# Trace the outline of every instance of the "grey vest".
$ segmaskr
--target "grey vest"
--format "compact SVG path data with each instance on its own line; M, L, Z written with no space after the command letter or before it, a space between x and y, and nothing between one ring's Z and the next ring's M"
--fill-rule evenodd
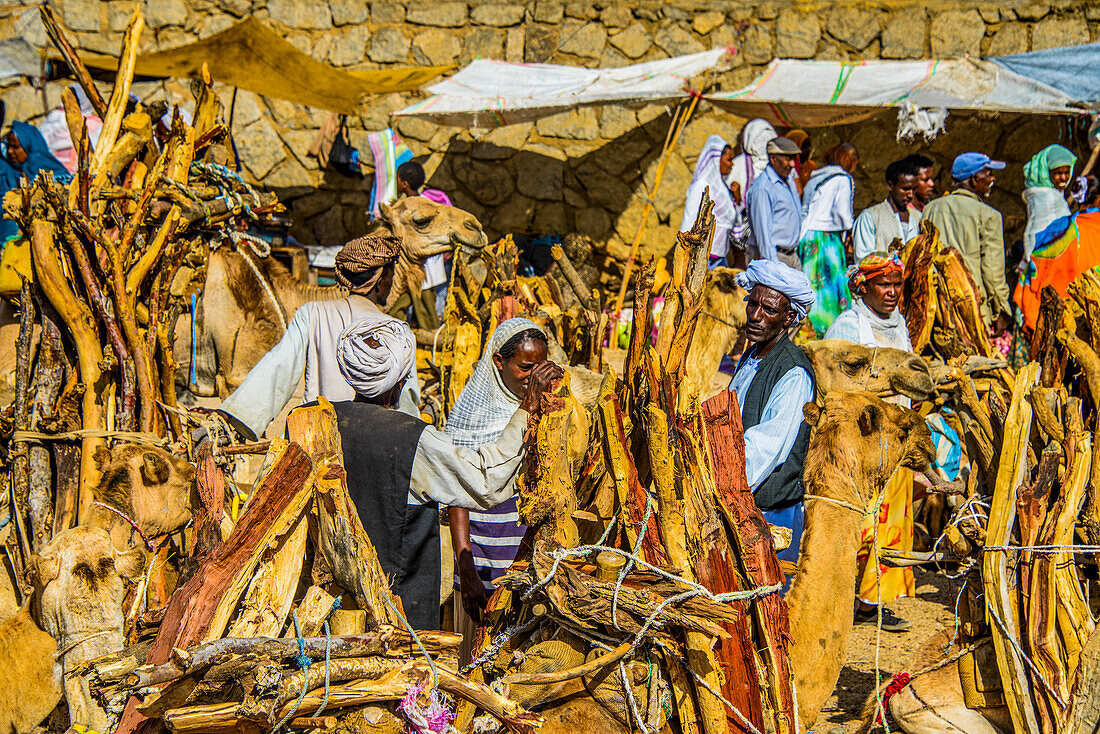
M742 420L745 430L758 425L774 386L793 367L803 367L814 382L815 378L812 366L804 353L783 334L768 354L761 360L756 373L746 392L742 412ZM799 414L800 426L796 439L786 460L777 466L754 493L755 502L761 510L780 510L800 502L803 498L802 475L808 444L810 427ZM739 370L745 358L752 356L752 350L747 350L738 366Z

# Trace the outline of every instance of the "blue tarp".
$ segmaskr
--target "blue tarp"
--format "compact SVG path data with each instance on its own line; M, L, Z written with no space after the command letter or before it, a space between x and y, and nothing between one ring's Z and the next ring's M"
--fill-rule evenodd
M1100 66L1100 42L1050 49L1012 55L987 58L1016 73L1042 82L1061 91L1078 102L1093 105L1100 104L1100 80L1096 74Z

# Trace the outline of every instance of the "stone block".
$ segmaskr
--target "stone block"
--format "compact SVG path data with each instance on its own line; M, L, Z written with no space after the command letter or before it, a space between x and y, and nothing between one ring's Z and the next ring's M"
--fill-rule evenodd
M607 211L601 208L591 207L577 210L574 214L574 227L577 232L584 234L595 240L602 240L611 230L611 219Z
M403 138L411 139L426 142L431 140L438 130L438 126L424 119L415 117L400 117L396 123L397 129Z
M564 14L564 7L562 3L551 0L539 0L534 7L533 18L534 22L543 23L556 24L562 21Z
M252 0L216 0L216 5L223 10L239 18L251 13L252 9Z
M634 63L619 51L611 46L606 46L596 65L599 68L619 68L630 65Z
M1080 16L1049 16L1035 24L1032 30L1032 50L1038 50L1089 43L1090 38L1089 31L1084 18Z
M776 22L776 55L781 58L792 58L805 59L812 58L816 53L818 42L821 36L821 25L819 17L812 13L803 13L788 9L781 12Z
M470 156L475 159L486 160L502 160L510 158L518 151L525 149L525 143L534 125L533 123L521 123L496 128L472 144Z
M386 63L407 62L410 44L398 26L383 26L375 31L370 40L368 50L369 59L377 63Z
M623 200L613 212L618 211L614 224L614 231L628 248L632 242L642 222L642 217L645 206L640 197L631 197ZM651 210L647 222L651 224L656 217ZM625 208L621 208L625 202Z
M557 49L559 30L557 26L537 24L527 26L525 37L523 61L531 63L543 63L550 59Z
M505 205L497 207L490 220L490 227L499 235L530 232L536 209L538 205L535 201L519 195L513 195Z
M762 2L755 6L755 10L757 18L767 21L776 19L780 12L778 3L770 1Z
M570 2L565 5L564 12L565 16L572 18L584 20L595 20L599 18L600 11L590 2Z
M291 28L306 30L322 30L332 27L332 17L328 3L324 0L268 0L267 6L270 19Z
M454 32L438 28L430 28L417 34L414 38L412 47L414 58L418 63L430 65L442 65L456 62L461 49Z
M743 33L740 57L748 64L760 64L769 62L773 58L774 38L771 28L763 25L750 25Z
M602 138L612 140L628 133L636 128L638 124L636 115L632 110L616 105L606 105L599 108L599 133Z
M600 14L600 21L605 27L613 29L618 29L627 27L633 20L633 16L629 7L622 5L612 5L603 9Z
M875 11L856 7L835 7L829 14L826 27L830 35L858 50L866 48L879 34L881 30L879 13Z
M112 32L119 32L124 31L134 10L137 6L136 2L115 1L108 4L108 30Z
M1100 20L1100 4L1094 4L1086 5L1085 14L1087 20L1092 21Z
M939 14L932 20L930 34L932 56L937 58L969 55L978 56L981 52L980 45L985 32L985 25L976 9L967 11L949 11Z
M465 24L467 20L467 6L465 2L432 2L414 4L406 9L406 18L407 22L420 25L457 28Z
M692 21L692 28L694 32L700 35L706 35L716 28L722 25L725 21L725 14L718 11L707 11L695 15Z
M664 50L670 57L691 54L706 50L705 46L680 24L672 23L658 30L654 39L657 46Z
M892 14L888 17L882 33L881 54L883 58L898 59L920 58L924 55L927 30L927 14L922 8L912 8Z
M565 151L558 147L541 143L534 143L530 142L525 144L523 150L533 154L565 162L567 158Z
M360 62L363 58L366 45L370 35L370 29L364 25L359 25L348 28L333 38L333 43L328 56L330 63L336 66L349 66Z
M405 21L406 15L405 5L387 0L383 2L372 2L370 7L371 9L371 22L377 24L384 24L401 23Z
M342 211L335 203L323 212L311 223L316 241L323 246L337 245L347 241L346 232L343 222Z
M316 191L294 199L290 208L295 220L302 220L309 219L331 208L337 204L337 197L334 193L326 191Z
M279 163L287 156L282 142L272 126L264 117L243 130L235 132L234 137L241 159L245 164L256 180L261 180Z
M498 163L471 160L464 162L456 162L452 169L453 177L462 184L479 203L488 206L498 206L515 192L514 182L507 170Z
M470 16L473 23L496 27L505 27L514 26L522 23L525 13L525 7L521 4L498 4L494 3L475 6Z
M542 201L561 201L563 197L565 163L554 159L536 156L528 153L523 153L514 160L517 170L516 184L519 191L528 197Z
M992 7L985 7L979 8L979 12L983 20L988 24L995 24L1001 22L1001 12L999 8L990 6Z
M1040 20L1050 12L1051 8L1050 4L1041 2L1033 2L1019 7L1013 8L1015 15L1019 20L1028 21L1036 21Z
M637 59L644 55L653 44L653 39L643 24L635 22L624 30L610 37L608 42L630 59Z
M596 140L599 136L599 126L594 109L590 107L578 107L568 111L541 118L536 122L536 131L540 136L575 140Z
M270 188L303 188L315 186L314 176L307 170L293 157L289 157L272 170L263 180L264 186Z
M463 40L461 46L461 58L465 62L478 58L505 60L505 53L506 31L494 28L474 28Z
M592 22L567 21L563 26L561 32L562 41L559 50L563 53L569 54L583 58L599 58L605 46L607 39L607 31L602 25Z
M565 234L570 231L565 206L559 201L554 202L545 202L536 206L532 223L534 232L540 234Z
M366 23L370 16L370 6L367 0L330 0L330 8L334 25L339 26Z
M95 32L100 30L100 9L102 4L96 0L64 0L61 9L64 25L68 30L80 32ZM146 11L148 14L148 5Z
M505 47L505 60L510 63L522 63L524 59L525 31L521 26L516 28L511 28L507 30Z
M228 13L213 13L203 16L195 30L200 38L205 38L227 29L237 24L241 19Z
M653 187L658 161L654 160L646 169L643 179L647 190L652 192L654 208L658 215L663 219L668 218L677 212L683 212L685 193L691 181L692 172L678 154L674 154L670 156L659 187L653 193Z
M593 203L613 211L620 211L631 198L632 194L630 187L617 178L606 173L596 167L582 166L575 175L587 199Z
M985 55L992 56L1008 55L1027 52L1029 48L1028 30L1025 24L1018 23L1004 23L991 40Z

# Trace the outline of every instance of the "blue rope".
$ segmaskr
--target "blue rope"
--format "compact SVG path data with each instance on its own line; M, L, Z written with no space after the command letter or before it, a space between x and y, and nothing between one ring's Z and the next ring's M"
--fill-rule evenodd
M329 619L334 611L340 608L341 602L341 597L336 597L330 610L324 621L323 625L326 639L325 660L325 673L324 694L322 702L320 706L314 714L315 717L319 717L327 705L329 698L330 674L330 657L331 639L329 623Z

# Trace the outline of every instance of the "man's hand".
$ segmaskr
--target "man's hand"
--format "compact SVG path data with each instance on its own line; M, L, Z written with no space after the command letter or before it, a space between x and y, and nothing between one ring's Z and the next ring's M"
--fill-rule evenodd
M527 392L519 407L529 413L537 412L540 402L541 395L548 389L552 381L561 378L564 374L564 370L553 362L547 360L534 368L529 377Z
M741 186L739 182L735 181L731 183L729 188L732 196L735 201L739 206L743 204L742 197Z
M993 326L993 331L994 335L999 337L1007 331L1011 324L1009 316L1002 311L998 315Z
M480 624L482 612L487 604L488 600L483 582L477 572L471 550L464 550L458 556L457 562L462 603L466 612L476 624Z

